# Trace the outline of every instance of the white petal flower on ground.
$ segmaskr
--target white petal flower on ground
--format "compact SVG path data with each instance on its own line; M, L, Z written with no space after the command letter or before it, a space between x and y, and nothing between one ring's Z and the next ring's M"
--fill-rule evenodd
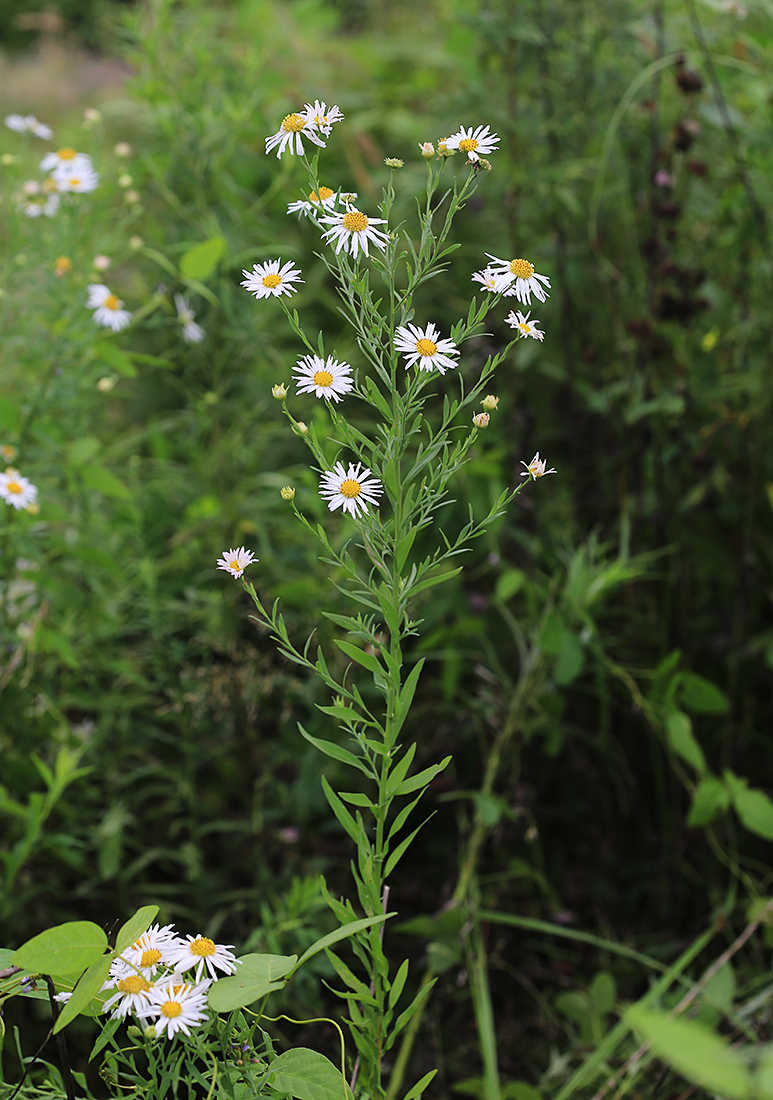
M99 183L100 177L90 164L84 161L69 165L60 165L52 171L52 178L56 183L59 192L88 193L94 191Z
M331 228L324 231L323 236L330 244L336 242L336 255L343 249L350 252L353 257L357 256L360 249L368 256L368 241L374 244L382 251L388 242L388 235L372 226L386 224L386 219L370 218L355 208L347 208L346 212L340 212L332 216L319 218L320 222L330 225Z
M514 329L519 329L519 336L528 336L541 341L544 339L545 332L535 327L540 323L538 319L530 320L531 312L527 313L525 317L521 311L512 311L505 317L505 321Z
M488 291L494 293L501 293L507 290L512 281L509 276L502 275L489 267L481 271L473 273L471 277L473 281L477 281Z
M186 940L179 940L168 948L167 953L169 962L178 974L196 966L195 977L197 981L202 977L202 973L205 968L212 979L217 979L219 970L226 974L234 974L239 962L229 948L234 945L219 945L207 937L187 935Z
M324 472L320 480L319 495L328 501L328 506L331 511L341 507L356 519L360 510L364 516L368 511L368 505L378 506L379 498L383 491L382 483L371 475L371 470L350 462L347 470L339 460L331 471Z
M509 261L500 259L490 254L485 254L495 262L489 266L491 270L508 278L509 288L504 292L505 296L514 296L521 302L526 305L530 304L532 292L539 301L544 302L548 295L541 284L550 288L550 281L547 277L536 272L533 264L523 258L516 258Z
M237 549L230 549L226 552L217 561L218 568L228 571L236 580L240 577L248 565L257 560L251 551L246 550L243 546Z
M71 170L86 168L92 168L92 158L86 154L80 153L69 147L64 147L56 151L47 153L39 164L42 171L52 171L58 168L64 168Z
M298 213L299 217L319 212L323 208L328 211L334 208L339 198L340 193L321 185L318 192L312 191L308 196L308 200L300 200L288 204L287 214Z
M522 478L531 476L533 479L558 472L553 468L546 470L546 460L540 460L539 451L534 456L530 463L520 462L526 468L526 472L521 474Z
M351 378L352 367L347 363L338 361L329 355L326 360L316 355L307 355L298 360L297 365L293 368L297 394L314 392L318 398L332 399L339 402L344 394L352 390L353 384Z
M0 476L0 497L7 504L18 510L27 508L36 501L38 490L28 479L20 475L18 471L9 467Z
M313 104L305 103L302 114L303 118L325 136L330 136L333 124L343 120L344 116L336 104L328 109L326 103L316 100Z
M183 325L183 339L189 343L199 343L205 338L205 332L194 320L195 314L190 308L188 301L181 294L175 294L174 299L178 320Z
M104 1013L115 1007L112 1015L113 1019L123 1019L130 1013L142 1017L149 1006L147 995L154 986L144 976L133 971L129 971L123 976L117 979L115 983L116 992L104 1003L103 1009Z
M395 347L406 356L406 369L417 363L422 371L438 370L442 375L447 368L452 369L457 365L451 356L458 357L460 354L455 343L449 339L440 339L438 330L434 324L430 323L424 329L412 324L397 327L395 337Z
M88 284L88 293L87 308L94 309L93 319L96 324L102 327L109 327L115 332L121 331L131 323L131 313L123 308L124 303L103 284Z
M325 148L325 142L321 140L316 131L316 125L303 114L295 112L285 116L277 133L265 139L265 150L267 154L278 146L277 159L288 148L290 155L304 155L304 150L302 138L307 138L318 146Z
M486 155L496 150L499 143L499 139L496 133L491 132L488 125L481 125L474 129L461 127L459 131L445 139L445 145L448 150L458 150L467 153L469 160L475 161L479 160L480 155Z
M142 1013L143 1018L155 1018L155 1028L157 1037L166 1032L168 1038L172 1038L179 1030L186 1035L190 1035L190 1029L198 1027L206 1017L207 993L212 983L207 980L194 985L185 982L181 983L178 977L173 977L154 986L147 993L147 1006Z
M240 284L258 299L285 294L290 295L297 292L297 287L291 285L297 281L303 282L300 278L301 272L293 266L292 261L288 261L280 268L281 258L254 265L251 273L243 269L244 280Z

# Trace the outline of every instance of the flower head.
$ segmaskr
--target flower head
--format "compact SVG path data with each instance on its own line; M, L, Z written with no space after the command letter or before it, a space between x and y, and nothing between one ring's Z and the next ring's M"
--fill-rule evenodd
M5 125L9 128L17 132L30 132L43 139L50 140L53 136L53 131L46 125L38 121L34 115L22 116L18 114L12 114L5 117Z
M463 127L449 138L445 139L445 145L448 150L457 150L466 152L470 161L477 162L482 154L489 154L497 149L499 142L497 134L490 132L490 127L481 125L473 129Z
M240 962L229 949L232 945L217 945L209 937L187 935L185 940L178 940L170 945L166 953L169 963L174 967L175 973L181 973L195 966L195 977L198 982L205 968L212 979L217 979L219 970L226 974L233 974Z
M52 171L59 168L64 168L70 171L74 171L84 168L89 169L93 167L91 157L86 154L80 153L69 147L64 147L56 151L47 153L39 164L42 171Z
M272 395L275 399L283 401L287 395L287 387L283 384L275 384L272 388Z
M480 429L486 428L489 424L490 420L490 415L484 411L474 415L472 419L474 426Z
M292 501L295 496L295 488L291 486L283 486L280 490L280 494L283 500L288 501Z
M10 444L4 444L0 446L0 456L5 462L10 463L18 456L18 448Z
M320 186L318 195L315 191L310 192L307 200L300 200L290 203L287 208L287 214L298 213L299 217L318 212L322 208L329 210L334 208L339 198L339 193L325 186Z
M302 137L307 138L316 145L325 148L325 142L318 136L316 123L304 114L295 112L287 115L283 120L277 133L265 139L265 150L267 154L278 146L277 159L288 148L290 155L304 155Z
M530 312L524 316L520 311L512 311L506 316L505 321L513 328L519 330L519 337L528 336L541 341L544 339L545 332L535 327L540 323L538 319L530 320Z
M88 293L87 308L94 309L93 320L97 325L110 328L115 332L121 331L131 323L131 313L123 308L124 303L103 284L88 284Z
M189 1036L191 1028L199 1026L206 1017L207 992L212 982L207 980L195 984L180 981L179 977L173 976L147 990L147 1006L142 1013L143 1018L156 1017L155 1033L158 1038L165 1032L168 1038L172 1038L178 1030Z
M140 972L148 981L154 977L159 966L172 966L169 950L181 942L176 935L172 924L161 927L157 924L152 926L143 933L115 960L110 969L111 976L122 976L127 969L130 973Z
M9 466L0 476L0 496L6 503L17 510L25 509L36 501L38 490L28 479L20 475L18 471Z
M34 193L27 193L17 209L28 217L35 218L42 216L52 217L57 213L60 203L60 196L55 192L47 194L41 191Z
M130 156L132 151L131 145L124 141L119 141L114 148L114 154L120 158L125 158Z
M183 339L189 343L199 343L204 339L205 333L203 329L194 321L195 315L190 308L188 301L181 294L175 294L174 299L178 320L183 327Z
M353 257L357 256L360 249L368 256L369 241L383 251L388 241L388 235L372 226L386 223L385 219L371 218L349 205L346 210L327 217L320 217L320 222L330 225L330 229L324 230L323 237L330 243L336 242L336 255L343 249L350 252Z
M432 142L418 142L422 158L429 160L435 155L435 149Z
M426 371L438 370L442 375L447 368L452 369L457 365L451 356L458 357L460 353L451 339L439 339L439 332L434 324L430 323L423 330L415 325L400 326L396 329L395 347L406 356L406 369L417 363L421 370Z
M514 296L521 302L526 305L530 304L532 292L539 301L544 301L549 296L542 285L550 287L550 282L547 277L536 272L533 264L527 260L520 258L516 258L509 261L496 258L490 254L486 255L495 262L489 268L496 274L506 276L508 283L508 287L504 292L504 296Z
M340 461L335 464L332 471L324 472L320 480L319 495L326 499L330 510L341 507L356 519L360 511L364 516L368 511L367 505L378 506L383 487L381 481L371 476L370 468L363 468L359 462L355 465L351 462L346 470Z
M305 103L302 116L308 124L326 136L331 133L333 124L342 120L344 116L336 104L328 109L325 102L315 100L314 104Z
M471 277L473 281L479 282L488 291L492 293L502 293L507 290L511 283L510 278L495 271L491 268L487 268L481 271L473 273Z
M546 471L546 460L540 460L539 452L537 452L529 464L522 461L521 464L526 468L526 472L521 474L522 478L531 476L533 479L550 474L558 472L552 468Z
M240 577L248 565L257 560L254 555L243 547L236 549L231 549L224 553L222 557L217 560L217 565L219 569L223 569L227 571L236 579Z
M114 1020L124 1018L130 1013L139 1016L144 1015L149 1005L147 995L152 988L152 984L141 974L128 968L119 978L116 974L114 988L118 991L104 1003L103 1009L105 1013L116 1005L113 1015Z
M490 412L497 409L499 402L499 397L491 394L484 397L481 403L484 409Z
M93 168L89 160L85 159L78 162L60 165L53 170L52 177L60 192L69 192L86 193L94 191L99 184L100 176Z
M296 394L315 392L318 398L324 397L339 402L344 394L350 391L353 385L350 377L352 369L348 363L340 362L329 355L325 361L318 355L307 355L298 360L294 372L294 379L297 385Z
M280 268L281 258L269 261L262 264L255 264L251 273L243 269L244 280L240 284L258 299L285 294L290 295L297 292L297 288L291 284L300 280L300 270L294 267L292 261L288 261Z

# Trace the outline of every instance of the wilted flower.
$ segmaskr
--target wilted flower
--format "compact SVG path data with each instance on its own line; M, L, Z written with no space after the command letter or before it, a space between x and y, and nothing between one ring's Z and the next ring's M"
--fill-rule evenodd
M193 343L199 343L205 338L205 331L194 321L195 315L190 308L186 299L181 294L175 294L174 299L178 320L183 325L183 338L186 342Z
M530 476L535 479L547 474L558 473L552 468L546 471L546 460L540 460L539 452L537 452L529 464L522 461L521 464L525 466L526 472L521 474L522 478Z
M224 553L222 557L217 560L217 565L219 569L223 569L229 572L236 579L240 577L248 565L257 560L251 552L242 547L235 549L231 549Z
M434 146L432 142L418 142L422 157L426 159L431 159L435 154Z
M472 419L474 426L480 429L485 428L489 425L490 417L487 412L479 412L472 417Z
M321 208L332 209L335 205L339 197L338 193L327 187L320 185L319 194L313 190L308 196L308 200L300 200L290 203L287 208L287 214L298 213L299 217L317 211Z
M55 275L60 277L68 273L72 270L72 263L68 256L59 256L56 261L54 268Z
M326 136L331 133L333 124L342 120L344 116L336 104L328 109L326 103L317 100L313 104L305 103L302 115L306 122L314 127Z
M502 293L507 290L511 283L511 279L507 276L497 272L491 268L487 268L481 271L473 273L471 277L473 281L477 281L490 292L495 293Z
M530 312L524 316L520 311L516 312L512 311L506 316L505 320L513 329L519 329L519 336L527 336L542 341L544 338L545 332L535 327L540 323L537 319L530 320Z
M5 462L10 463L18 456L18 448L9 444L0 445L0 456Z
M405 165L402 159L396 158L384 158L384 164L389 167L394 168L401 168Z

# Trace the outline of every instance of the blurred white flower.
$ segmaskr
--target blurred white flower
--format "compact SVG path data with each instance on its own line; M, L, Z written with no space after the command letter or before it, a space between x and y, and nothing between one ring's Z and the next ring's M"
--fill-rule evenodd
M115 332L123 331L131 322L131 313L123 308L124 303L103 284L88 284L88 293L87 308L94 309L93 320L97 325L110 328Z
M539 452L537 452L529 464L521 460L521 464L526 468L526 472L521 474L522 478L531 476L533 479L558 472L552 468L546 471L546 460L540 460Z
M328 109L326 103L316 100L313 105L308 103L304 104L302 116L305 120L327 137L331 133L333 124L342 120L344 116L336 104Z
M203 329L195 321L195 314L190 308L188 301L181 294L175 294L174 299L178 320L183 325L183 339L189 343L199 343L204 339L205 333Z

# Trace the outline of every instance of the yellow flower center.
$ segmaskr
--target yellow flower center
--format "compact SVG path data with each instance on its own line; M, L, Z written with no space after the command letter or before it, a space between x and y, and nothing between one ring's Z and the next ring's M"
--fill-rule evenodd
M42 187L43 193L51 193L55 192L59 189L55 180L49 178L43 182Z
M155 948L149 948L143 952L140 962L141 967L145 968L154 966L161 958L161 952Z
M69 147L65 147L58 150L57 155L60 160L73 160L77 155L75 150Z
M9 492L16 494L22 494L22 488L20 484L14 481L9 481L6 487Z
M331 189L327 187L321 186L319 195L313 191L309 194L309 202L318 203L320 199L325 200L333 196L335 192Z
M512 260L509 266L510 272L518 278L529 279L533 276L535 269L533 264L523 259L518 258Z
M357 210L347 211L342 220L343 228L351 232L359 232L365 230L369 223L368 217Z
M316 386L327 387L331 385L333 381L333 376L328 370L318 370L313 376L313 380Z
M302 131L305 127L306 121L299 113L293 113L285 116L281 124L281 129L289 133L294 133Z
M80 178L71 176L69 179L69 183L72 188L79 186L81 182Z
M240 566L238 560L234 559L230 564L230 568L236 571L240 570Z
M459 141L459 148L460 150L468 153L475 150L478 146L478 141L473 138L467 138Z
M417 341L416 345L416 349L422 356L433 357L437 352L437 345L432 341L426 338L422 338Z
M110 294L103 303L103 306L111 310L118 310L122 304L120 299L118 299L116 295Z
M282 281L281 276L277 274L268 274L262 278L262 284L267 288L272 289L280 285Z
M349 499L356 498L361 492L361 486L359 482L353 479L345 479L340 486L340 491L343 496Z
M217 949L215 944L211 939L203 937L198 937L190 943L189 949L191 953L200 957L204 958L215 954Z
M530 325L526 322L518 322L518 326L525 334L529 334L531 330Z
M180 1016L182 1013L182 1007L177 1001L167 1001L160 1005L160 1013L169 1018L174 1018Z
M150 989L150 985L140 974L134 974L118 981L117 986L118 990L123 993L134 994L145 992Z

